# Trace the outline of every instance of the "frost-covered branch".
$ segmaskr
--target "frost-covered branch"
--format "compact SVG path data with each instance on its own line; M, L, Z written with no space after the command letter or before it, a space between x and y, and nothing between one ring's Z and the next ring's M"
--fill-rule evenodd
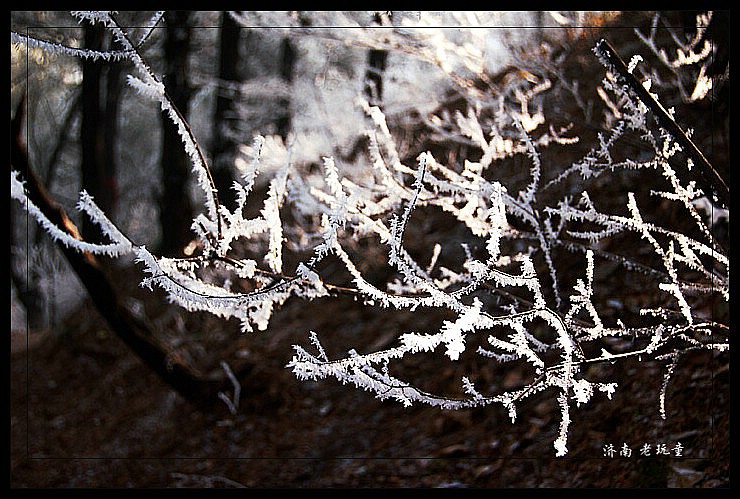
M729 189L726 184L693 141L691 141L675 120L639 81L634 77L616 51L607 40L602 39L594 49L602 62L616 77L618 83L625 86L643 104L649 108L658 124L670 134L672 138L691 159L698 168L708 185L707 194L714 191L722 204L726 207L729 205Z

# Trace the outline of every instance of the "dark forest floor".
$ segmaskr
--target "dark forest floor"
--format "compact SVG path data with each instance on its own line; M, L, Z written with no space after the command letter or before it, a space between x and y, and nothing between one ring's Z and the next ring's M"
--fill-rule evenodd
M444 487L505 488L556 487L729 487L729 355L698 351L682 360L667 393L667 420L659 418L658 391L663 369L654 362L623 365L619 388L611 401L597 394L588 405L572 410L568 457L555 459L553 445L560 416L548 397L534 398L521 408L514 424L499 407L451 412L425 407L403 408L400 404L378 401L370 395L332 382L299 382L287 368L294 342L308 346L307 331L351 330L353 336L406 327L409 319L335 302L310 306L295 300L275 315L271 331L241 336L235 323L223 323L199 314L184 318L184 327L201 335L232 334L219 357L231 362L239 358L253 365L243 380L240 409L234 417L220 405L205 413L196 411L155 376L106 327L90 304L84 306L53 333L48 333L26 351L24 336L11 358L11 487L98 487ZM639 457L641 445L664 443L670 450L680 441L683 455ZM151 316L168 313L159 295L139 292L131 281L132 293L139 293ZM632 457L604 456L604 445L613 444L617 450L625 443L632 449ZM495 366L491 376L507 384L517 375ZM441 370L442 379L454 375Z

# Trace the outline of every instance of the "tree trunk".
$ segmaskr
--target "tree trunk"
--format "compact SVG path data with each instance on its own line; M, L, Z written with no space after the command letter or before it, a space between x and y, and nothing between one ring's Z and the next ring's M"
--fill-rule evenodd
M162 154L161 158L162 164L162 194L160 200L160 220L162 232L162 239L159 250L162 254L168 256L182 256L184 248L192 238L190 227L193 217L193 210L188 190L188 183L191 166L176 126L166 113L162 113L163 133ZM187 117L191 91L187 75L189 70L188 59L191 30L190 25L191 12L186 11L167 11L165 15L166 35L164 43L165 69L165 87L174 105L184 117Z
M218 88L213 126L212 153L212 175L219 194L219 202L232 211L236 205L235 193L232 188L234 180L234 168L237 151L237 144L233 137L233 122L236 118L239 92L238 85L241 80L238 70L240 63L239 43L241 32L241 28L226 11L222 15L220 32Z
M281 46L281 64L280 69L281 77L288 86L292 83L296 56L296 52L289 38L285 37L282 41ZM279 103L282 114L277 117L276 128L278 134L285 140L292 128L292 119L290 107L290 99L281 97Z
M112 155L105 151L111 145L106 143L105 130L106 117L102 107L101 91L104 79L103 74L104 62L84 59L82 63L83 78L82 87L82 110L81 139L82 159L81 163L82 175L82 187L92 196L103 211L111 216L115 201L114 182L115 172L111 164L106 161ZM85 47L92 50L104 50L105 36L105 29L102 25L86 23L84 27L84 39ZM82 233L88 241L101 241L97 227L85 218L82 227Z
M104 151L103 156L106 167L106 174L103 180L105 188L112 198L111 210L115 209L119 196L119 188L117 176L117 162L116 145L118 133L119 109L121 86L121 75L122 67L120 62L109 62L106 69L105 82L106 88L103 106L104 111L103 130ZM116 49L115 42L111 42L111 49ZM107 212L111 217L114 211Z
M368 67L366 74L365 94L370 105L381 106L383 95L383 71L385 70L387 57L387 51L383 50L371 49L368 54Z
M368 66L365 75L365 85L364 92L369 104L375 106L381 106L383 97L383 73L386 67L388 52L384 50L372 49L368 53ZM382 17L376 13L375 20L376 24L383 25Z

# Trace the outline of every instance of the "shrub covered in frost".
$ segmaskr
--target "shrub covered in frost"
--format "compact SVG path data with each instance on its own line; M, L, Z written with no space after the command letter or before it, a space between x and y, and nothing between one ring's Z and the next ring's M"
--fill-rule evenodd
M118 52L101 52L69 48L11 32L11 42L70 56L132 62L128 82L143 98L156 102L177 125L203 199L203 210L191 224L199 250L189 258L164 258L129 240L84 191L77 207L99 225L109 244L93 244L73 239L57 228L26 198L21 180L11 171L11 193L58 243L86 252L116 256L132 253L143 271L141 286L162 288L171 301L189 311L205 311L225 319L237 318L245 332L270 330L270 319L288 299L310 300L334 295L340 289L321 274L322 261L340 261L351 277L351 287L340 288L368 305L404 310L447 309L452 318L435 331L398 331L393 345L364 354L352 349L338 359L327 356L318 333L306 330L309 346L297 338L293 357L288 366L300 380L333 379L405 405L426 404L451 410L496 404L506 408L513 422L529 397L548 391L560 407L560 427L553 445L558 456L566 455L571 422L570 407L587 403L594 397L610 397L620 388L620 379L589 380L587 366L632 358L665 361L665 378L658 398L660 415L666 418L665 394L671 377L683 354L696 349L728 350L729 340L727 317L716 319L702 311L709 301L729 301L729 252L726 238L715 233L712 224L720 218L730 221L726 193L713 177L695 175L707 166L686 145L688 140L655 116L660 96L651 92L650 73L639 55L622 68L614 64L618 57L606 42L596 45L593 56L604 62L605 72L602 82L579 82L596 86L604 105L606 129L592 145L584 144L566 127L554 127L546 115L547 98L573 82L548 78L544 73L506 85L498 95L482 95L472 86L463 107L422 117L431 144L464 144L478 154L447 164L447 158L424 149L410 162L404 160L383 111L360 99L357 103L367 116L366 159L361 174L346 175L334 157L315 158L322 168L320 178L291 163L291 147L277 146L286 160L268 182L261 210L252 218L245 217L244 209L260 172L267 137L256 137L241 159L241 176L233 186L238 204L232 212L219 204L204 156L191 129L174 108L160 80L140 54L137 43L107 12L74 12L76 17L104 24L121 44ZM395 367L403 358L426 355L442 351L450 364L465 355L476 355L488 362L527 367L529 377L522 386L507 390L494 386L481 386L474 371L463 377L457 394L429 393L396 373ZM468 230L470 243L462 244L466 257L458 269L437 264L449 246L430 240L431 261L414 259L405 239L421 208L451 216ZM656 46L655 34L637 33L673 76L687 102L707 97L706 69L712 50L695 39L678 40L673 52ZM347 248L362 238L374 238L386 247L387 263L398 277L382 286L369 280L358 267L358 247ZM595 278L600 266L617 266L626 274L642 275L643 294L653 298L637 307L636 313L619 315L627 290ZM652 182L601 201L598 180L635 171ZM586 153L565 165L543 164L543 150L585 147ZM234 251L242 241L258 241L265 252L249 258ZM306 256L288 269L284 257L289 228L295 252ZM515 157L523 167L516 176L499 176L499 164ZM363 31L363 43L393 50L392 36L382 41ZM623 153L627 139L640 142L640 157ZM644 209L661 199L667 216ZM432 39L428 36L415 39L425 54ZM250 282L249 291L235 291L234 281ZM403 40L413 37L413 30L399 30ZM694 89L687 88L686 75L694 75ZM638 81L645 93L637 92L633 81Z

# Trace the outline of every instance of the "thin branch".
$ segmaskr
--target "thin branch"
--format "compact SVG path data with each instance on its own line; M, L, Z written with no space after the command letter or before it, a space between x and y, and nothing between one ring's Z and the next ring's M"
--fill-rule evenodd
M165 89L164 96L167 103L175 113L181 122L198 155L200 162L206 173L211 190L215 210L216 220L218 228L218 239L222 239L222 219L220 205L218 199L216 186L204 154L189 123L173 101ZM126 33L112 14L108 15L115 28L115 32L125 41L129 48L130 53L134 54L139 62L139 66L146 71L149 77L156 81L159 81L149 66L143 62L144 60L136 46Z
M725 208L729 207L730 201L729 189L721 177L694 143L685 133L673 118L628 69L626 65L612 45L607 40L603 39L596 45L596 51L607 65L608 69L614 73L620 83L627 86L631 93L650 109L658 125L667 130L680 145L685 153L691 157L700 170L702 178L712 189L708 189L708 192L714 191L717 195L719 201Z

